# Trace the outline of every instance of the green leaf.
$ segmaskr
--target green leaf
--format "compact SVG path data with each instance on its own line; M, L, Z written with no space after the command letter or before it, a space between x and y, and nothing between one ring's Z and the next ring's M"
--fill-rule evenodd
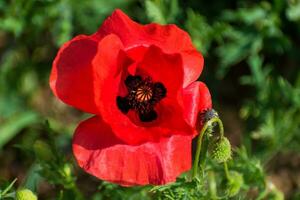
M22 129L38 120L37 114L33 112L28 112L30 111L27 112L19 113L5 121L1 124L0 131L0 149L8 142L19 133Z
M1 196L6 194L6 193L10 191L17 180L17 178L16 178L2 191L0 191L0 194Z
M41 169L41 166L39 164L35 163L33 163L29 170L28 170L25 182L23 186L33 191L33 192L37 192L37 187L42 178L39 173Z
M147 0L145 3L146 13L149 19L154 22L162 24L166 24L166 20L163 14L162 9L159 5L158 3L154 3L153 1L149 0Z
M289 7L286 11L286 15L289 20L294 21L300 21L300 2L299 0L294 3L290 3Z

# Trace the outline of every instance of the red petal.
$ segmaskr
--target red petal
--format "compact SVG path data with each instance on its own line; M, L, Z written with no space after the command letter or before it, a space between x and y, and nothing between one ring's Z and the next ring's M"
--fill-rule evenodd
M205 84L206 83L200 82L196 82L196 84L198 83L200 97L199 101L199 105L198 109L200 113L201 112L205 110L213 108L212 107L212 101L211 96L209 90Z
M93 40L93 38L83 35L81 35L76 37L62 46L57 55L54 61L53 66L50 77L50 86L55 95L63 101L68 104L78 108L84 111L92 113L97 113L97 108L95 104L92 78L93 76L93 67L91 62L97 52L97 42Z
M145 76L148 76L152 78L153 82L161 82L166 87L167 91L167 98L173 98L177 99L178 95L181 90L183 82L183 72L182 59L180 54L169 54L163 53L161 49L155 46L150 46L145 54L143 59L137 68L137 74Z
M162 101L158 103L157 109L158 113L158 125L160 126L174 131L179 130L183 132L191 133L190 127L188 125L185 121L182 106L183 102L182 97L182 89L183 79L182 60L180 54L166 54L162 52L160 48L154 46L150 46L145 54L144 58L141 62L137 69L137 73L150 76L154 82L161 82L166 87L167 91L166 98L162 99Z
M195 50L190 50L192 51L185 51L181 53L183 61L184 67L184 72L185 76L184 79L184 83L183 87L187 87L190 83L192 83L198 79L202 71L204 64L204 60L202 54Z
M54 61L52 71L50 77L50 86L56 96L66 103L77 108L90 113L100 113L97 104L100 89L101 91L100 82L104 80L99 78L96 73L102 73L106 75L109 73L116 73L120 71L119 69L120 65L119 62L124 60L119 58L119 52L123 47L120 40L114 35L109 35L105 37L99 42L95 41L93 37L81 35L64 44L59 51ZM94 59L101 57L102 59Z
M183 92L183 96L185 112L184 111L185 118L189 124L194 128L199 114L203 111L212 107L212 103L210 93L208 89L204 83L198 81L191 84L187 87L185 88Z
M175 181L177 176L183 172L189 170L191 166L191 137L175 135L168 138L162 138L158 143L149 142L135 146L125 144L117 138L115 136L110 127L98 117L93 117L81 123L76 130L73 140L73 151L79 165L87 172L101 179L127 186L153 184L164 184Z
M165 54L157 47L150 46L143 60L138 67L136 71L150 76L156 82L162 82L167 89L167 97L158 103L156 110L158 111L158 119L153 123L142 123L136 117L136 113L130 112L127 116L121 112L117 106L116 102L116 98L120 93L120 89L124 83L120 82L121 78L117 80L117 78L113 81L102 81L100 86L101 90L99 98L99 106L101 109L101 115L104 121L110 124L115 134L122 140L128 144L140 144L149 141L158 141L161 137L168 136L175 134L181 134L192 135L194 130L185 122L182 107L182 79L183 75L181 57L179 54L171 55ZM97 76L101 77L102 73Z
M98 31L94 36L100 38L101 38L108 34L113 33L119 36L126 50L132 49L141 46L147 47L151 45L155 45L161 48L164 52L169 53L181 53L183 58L184 70L184 88L190 83L197 80L203 68L203 58L201 54L195 49L189 36L186 32L176 26L172 24L163 26L158 24L141 25L133 21L125 14L120 10L115 10L111 16L104 22ZM143 53L137 53L141 55Z

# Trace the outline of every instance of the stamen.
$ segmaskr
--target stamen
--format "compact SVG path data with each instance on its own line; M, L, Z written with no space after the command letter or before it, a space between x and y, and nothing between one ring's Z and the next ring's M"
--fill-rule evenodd
M154 120L157 118L157 114L154 109L155 104L156 104L162 99L166 96L167 91L163 84L159 82L153 83L150 77L145 78L144 80L139 76L135 76L129 75L125 80L125 84L127 88L129 94L125 97L117 96L117 105L120 110L126 115L131 108L136 111L139 117L142 122L149 122Z
M132 90L137 88L141 82L142 80L143 79L139 76L134 76L130 75L126 78L125 83L126 87L127 85L128 90Z
M139 114L139 117L142 122L150 122L156 119L157 118L157 114L154 110L150 110L152 111L143 114Z
M118 96L117 99L117 105L120 110L125 114L127 114L130 108L131 108L128 101L126 97L122 97Z
M153 98L156 100L154 101L159 101L165 97L166 95L166 91L167 93L166 89L162 83L158 82L154 84L154 89L153 94L154 92Z

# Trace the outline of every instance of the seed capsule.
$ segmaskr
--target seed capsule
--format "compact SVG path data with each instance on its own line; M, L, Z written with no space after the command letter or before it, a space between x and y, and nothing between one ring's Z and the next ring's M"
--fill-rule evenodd
M209 151L211 156L213 160L219 163L225 162L231 158L231 145L229 141L226 137L219 137L212 141L209 145Z
M230 178L227 184L227 190L226 190L228 195L230 196L228 197L232 197L236 195L237 195L241 188L244 183L244 180L242 174L239 173L235 171L230 171L229 176Z

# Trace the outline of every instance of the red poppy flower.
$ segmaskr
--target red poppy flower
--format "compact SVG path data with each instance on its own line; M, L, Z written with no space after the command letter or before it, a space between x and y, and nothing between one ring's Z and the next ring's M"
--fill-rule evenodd
M96 33L90 36L84 35L77 36L62 46L54 61L50 79L50 85L55 95L64 102L81 110L96 115L78 125L73 140L73 151L78 163L84 170L98 178L123 185L165 184L176 180L177 176L191 168L191 140L197 134L195 125L199 112L211 107L211 100L209 92L204 83L196 81L201 73L203 66L203 57L194 47L188 34L174 25L163 26L156 24L141 25L133 21L120 10L116 10L102 25Z

